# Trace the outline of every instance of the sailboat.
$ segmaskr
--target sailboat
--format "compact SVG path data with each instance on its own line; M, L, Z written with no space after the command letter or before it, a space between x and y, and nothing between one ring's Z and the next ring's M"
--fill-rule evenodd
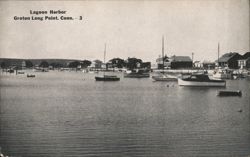
M232 77L232 72L229 70L224 68L220 68L219 65L219 59L220 49L220 45L218 42L218 61L217 59L218 63L218 69L214 71L213 76L213 78L218 79L231 79Z
M95 79L97 81L120 81L120 78L115 75L105 75L105 70L103 76L96 76ZM104 64L105 64L106 50L106 45L105 43L104 56Z
M152 79L155 81L177 81L177 77L175 76L164 74L164 37L162 37L162 64L163 62L162 70L162 74L161 74L157 76L152 76Z

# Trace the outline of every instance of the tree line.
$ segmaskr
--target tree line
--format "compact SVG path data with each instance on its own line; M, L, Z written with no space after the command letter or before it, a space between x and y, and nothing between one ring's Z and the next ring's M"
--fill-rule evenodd
M53 62L49 63L48 61L44 60L38 64L38 67L45 68L79 68L77 67L85 68L89 67L92 63L92 62L88 60L78 61L64 62L66 63L58 62ZM126 60L119 58L113 58L106 63L106 66L114 68L123 68L125 67L129 69L134 69L146 64L140 59L136 58L129 58ZM31 60L25 60L24 63L26 64L24 64L26 68L32 68L35 66ZM11 66L11 64L7 61L3 61L0 66L2 67L0 68L7 68ZM100 60L99 62L102 64L102 63ZM148 61L147 64L150 64Z

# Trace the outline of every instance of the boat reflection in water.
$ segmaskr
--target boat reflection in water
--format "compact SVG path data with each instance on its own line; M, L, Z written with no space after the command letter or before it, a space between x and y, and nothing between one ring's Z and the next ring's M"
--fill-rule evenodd
M189 76L190 77L184 78L178 78L178 84L181 86L194 86L201 87L199 86L203 87L201 86L208 87L224 87L226 86L226 82L225 80L217 79L210 79L208 75L203 73L194 73Z

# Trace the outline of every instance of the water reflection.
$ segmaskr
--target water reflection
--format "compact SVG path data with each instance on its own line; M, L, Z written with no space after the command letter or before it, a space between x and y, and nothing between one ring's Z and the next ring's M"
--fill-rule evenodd
M13 156L110 156L234 156L246 156L250 154L250 144L249 91L249 82L245 80L231 80L227 82L227 89L239 89L243 91L242 97L229 97L225 98L217 97L216 93L219 88L193 88L179 87L176 83L154 82L149 79L123 79L117 83L95 82L93 74L85 74L74 72L50 72L37 74L35 79L29 79L19 76L1 76L0 84L1 102L1 115L0 144L4 153ZM240 107L244 111L236 112Z

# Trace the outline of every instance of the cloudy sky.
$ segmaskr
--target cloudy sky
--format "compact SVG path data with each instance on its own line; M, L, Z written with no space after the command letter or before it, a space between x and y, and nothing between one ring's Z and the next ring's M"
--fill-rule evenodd
M194 60L215 60L217 57L217 46L220 41L220 53L233 52L238 52L242 54L250 50L249 17L249 0L182 0L150 1L130 1L126 0L120 1L94 1L37 1L33 2L29 1L0 1L0 58L44 58L95 59L103 59L104 44L107 43L107 53L106 60L116 57L125 59L128 57L137 57L147 61L154 61L161 53L161 42L163 34L165 38L165 53L169 56L174 55L182 55L191 56L192 52L194 53ZM83 17L83 20L76 19L72 21L54 20L55 21L14 20L14 16L22 17L23 16L28 17L33 16L29 10L38 11L61 10L67 11L66 16L71 16L75 18Z

